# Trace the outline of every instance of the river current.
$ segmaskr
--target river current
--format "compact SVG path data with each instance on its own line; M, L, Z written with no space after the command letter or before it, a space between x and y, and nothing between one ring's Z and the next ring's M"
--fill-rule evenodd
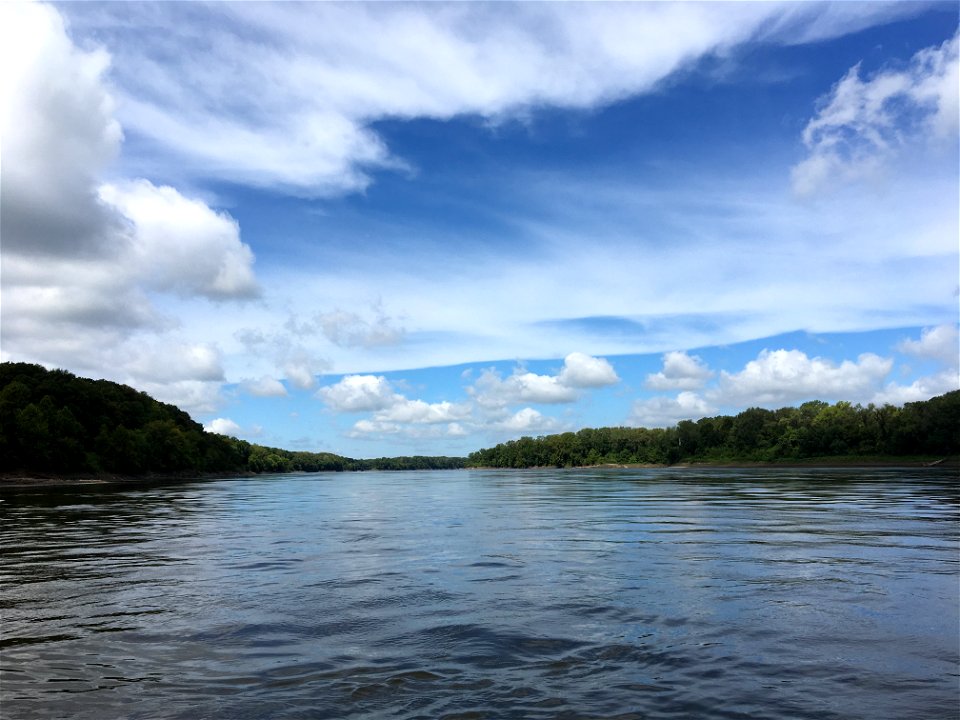
M269 476L159 486L0 492L0 714L6 720L26 718L600 718L934 719L960 717L960 489L956 470L770 469L610 470L363 473Z

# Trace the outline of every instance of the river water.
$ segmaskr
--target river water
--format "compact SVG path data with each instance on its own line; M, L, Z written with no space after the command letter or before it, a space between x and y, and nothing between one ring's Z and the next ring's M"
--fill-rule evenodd
M2 591L0 714L6 720L25 718L624 718L924 719L960 717L960 584L960 492L956 470L639 470L475 471L287 475L138 488L0 493L0 580Z

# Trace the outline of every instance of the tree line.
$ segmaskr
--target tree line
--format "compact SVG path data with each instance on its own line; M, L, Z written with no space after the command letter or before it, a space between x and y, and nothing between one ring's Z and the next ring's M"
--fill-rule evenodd
M939 457L960 454L960 390L902 407L816 402L774 410L751 408L736 415L681 421L675 427L663 429L609 427L537 437L525 437L471 453L468 458L419 456L355 459L331 453L283 450L206 432L181 409L119 383L77 377L68 372L24 363L0 363L0 471L73 475L110 473L119 475L237 473L452 469L464 467L563 467L608 464L649 464L798 461L810 458Z
M536 437L524 437L469 454L467 464L471 467L501 467L506 468L590 466L604 464L647 464L668 465L680 462L724 463L737 462L787 462L818 458L878 458L942 457L960 453L960 390L920 402L907 403L903 407L868 405L864 407L846 402L830 404L818 400L776 410L750 408L736 415L680 421L675 427L661 429L610 427Z
M281 450L207 432L178 407L160 402L128 386L104 380L83 379L63 370L48 370L38 365L23 363L0 363L0 472L16 472L73 475L116 474L134 476L153 474L203 474L216 473L427 469L464 467L464 458L405 457L358 460L333 454Z

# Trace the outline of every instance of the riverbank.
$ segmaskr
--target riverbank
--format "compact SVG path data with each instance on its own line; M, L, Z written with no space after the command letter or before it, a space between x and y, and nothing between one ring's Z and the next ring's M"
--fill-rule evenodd
M789 469L816 468L906 468L913 469L924 468L955 469L960 471L960 455L943 458L865 458L837 457L815 458L786 462L735 461L725 462L692 462L669 465L631 463L610 463L564 468L571 470L633 469L699 469L720 468L724 469L779 468ZM239 471L224 473L155 474L138 476L129 476L110 474L88 475L67 475L16 473L0 474L0 492L6 490L79 488L84 487L130 487L195 482L242 477L256 477L264 473ZM517 468L473 467L466 470L508 470ZM553 465L521 469L557 469Z
M128 476L112 474L84 475L66 475L19 473L8 473L0 474L0 490L45 489L53 490L63 488L123 486L130 487L193 482L241 477L254 477L256 473L239 472L222 473L154 474L135 476Z
M893 457L869 457L865 458L851 457L830 457L783 461L695 461L672 464L630 463L603 463L592 465L569 466L563 469L578 470L617 469L686 469L707 468L742 469L759 468L860 468L952 468L960 470L960 456L945 457L928 457L913 458ZM488 470L527 469L558 469L554 465L544 465L525 468L509 468L490 466L467 467L467 469Z

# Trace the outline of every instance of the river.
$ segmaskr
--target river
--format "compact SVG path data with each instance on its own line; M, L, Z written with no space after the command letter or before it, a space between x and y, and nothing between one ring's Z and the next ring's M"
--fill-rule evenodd
M745 718L885 719L960 717L960 488L956 470L820 469L664 469L407 472L263 476L160 486L0 492L0 581L2 589L0 712L4 718L487 718Z

